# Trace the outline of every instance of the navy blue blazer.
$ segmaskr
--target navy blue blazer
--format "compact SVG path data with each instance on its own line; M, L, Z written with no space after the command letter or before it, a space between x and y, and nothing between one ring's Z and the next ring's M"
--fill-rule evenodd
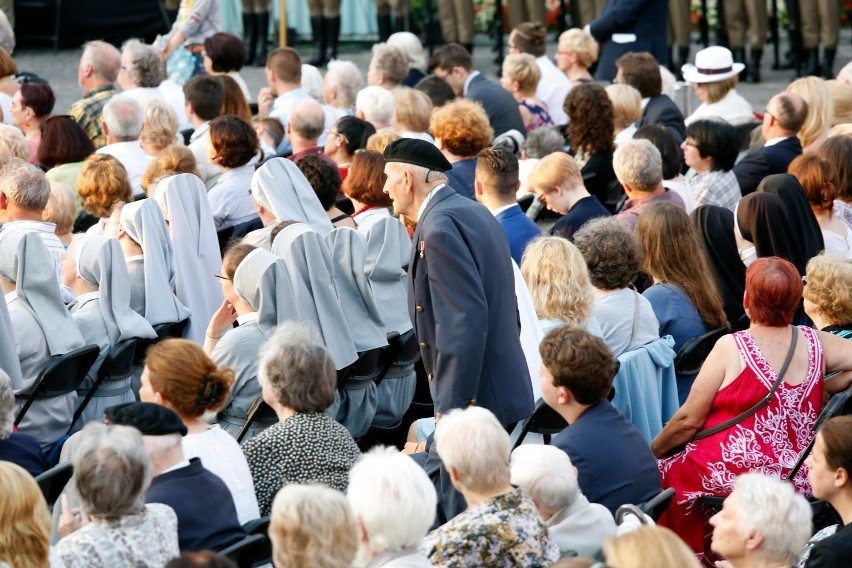
M457 161L452 164L452 170L445 172L448 180L448 184L452 187L461 195L475 201L475 189L474 184L477 161L475 157Z
M590 23L590 33L601 45L596 78L603 81L612 81L616 74L615 61L622 55L628 52L650 52L662 66L668 62L667 38L668 0L609 0L601 14ZM615 34L632 34L636 36L636 41L627 43L615 43L611 37Z
M511 207L497 214L495 217L505 232L509 240L511 255L517 264L520 265L523 253L528 243L533 239L541 235L541 232L537 225L524 214L519 205L516 204Z
M231 545L245 537L245 533L239 522L231 493L221 478L204 468L199 458L191 458L190 465L163 473L153 478L145 498L146 503L158 503L169 505L177 515L179 547L181 551L218 550Z
M590 501L604 505L613 513L623 504L639 504L659 494L661 481L657 463L648 443L631 423L607 401L603 401L590 407L573 423L566 428L552 440L552 445L557 446L568 454L573 464L578 470L578 480L581 490Z
M7 461L15 464L23 468L34 477L42 473L47 469L42 454L41 447L37 440L28 434L17 432L12 432L9 437L4 440L0 440L0 461Z
M767 175L786 173L790 163L803 152L798 137L792 136L781 141L771 146L764 146L751 151L739 162L734 166L733 171L737 179L743 196L756 191L759 184Z
M488 116L495 137L513 129L524 135L525 131L523 120L518 109L518 105L513 96L499 85L488 80L480 73L470 81L465 98L479 102L483 107Z
M419 219L414 236L408 276L409 313L413 323L436 412L446 413L453 409L477 405L491 410L502 424L509 425L530 416L533 410L532 385L519 337L520 327L513 273L507 236L487 208L461 196L449 186L444 186L429 201Z
M674 102L667 95L661 94L650 98L637 125L637 127L653 124L661 124L667 127L671 131L679 145L686 139L686 130L683 114Z

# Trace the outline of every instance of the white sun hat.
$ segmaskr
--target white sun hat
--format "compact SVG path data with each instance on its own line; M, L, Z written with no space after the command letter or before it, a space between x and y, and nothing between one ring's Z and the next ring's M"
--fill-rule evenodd
M739 74L746 66L741 63L734 63L731 51L725 47L717 46L713 46L697 51L694 64L687 64L682 67L682 73L685 81L692 83L710 83L722 81Z

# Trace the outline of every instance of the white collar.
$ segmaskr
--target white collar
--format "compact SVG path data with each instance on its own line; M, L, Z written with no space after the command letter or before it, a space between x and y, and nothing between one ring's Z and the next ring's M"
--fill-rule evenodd
M135 261L144 260L144 254L140 255L135 255L128 257L125 258L125 260L126 264L130 264L130 263Z
M173 471L186 467L190 465L190 461L185 459L179 463L165 470L158 475L160 475Z
M464 83L463 88L463 95L467 95L471 81L477 76L480 75L480 71L474 70L468 76Z
M435 187L429 192L418 210L417 217L418 222L428 204L441 189L446 186L446 184L442 184Z
M7 305L17 298L17 290L13 290L7 294L5 294L4 298Z
M80 306L92 300L99 298L99 291L92 291L94 292L85 293L77 297L77 305Z
M790 136L780 136L782 137L778 137L772 138L770 139L765 142L764 147L769 147L777 144L789 138L793 138Z
M209 129L209 121L205 121L205 122L201 124L198 128L194 130L192 135L190 137L190 141L193 142L197 140L207 133Z
M644 110L648 104L650 100L650 97L646 97L641 99L641 108Z
M512 203L512 204L507 205L496 208L492 210L491 211L492 215L496 216L505 211L517 205L516 203Z
M244 314L237 317L237 322L240 326L244 325L248 323L257 321L259 316L258 312L254 311L249 313Z

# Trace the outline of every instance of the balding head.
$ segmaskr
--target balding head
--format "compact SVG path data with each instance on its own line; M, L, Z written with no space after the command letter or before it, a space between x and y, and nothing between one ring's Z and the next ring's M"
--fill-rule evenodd
M295 104L288 116L288 137L294 146L294 154L297 146L305 145L303 149L315 147L318 139L324 130L325 114L320 104L311 99L306 99Z
M84 68L89 68L91 80L101 85L114 84L117 80L121 64L120 59L121 55L119 50L114 46L106 42L100 40L96 41L87 42L84 46L80 64L82 74L86 71Z
M762 128L762 132L766 140L779 137L795 136L801 128L807 116L808 110L807 103L797 94L790 92L783 92L772 97L767 105Z

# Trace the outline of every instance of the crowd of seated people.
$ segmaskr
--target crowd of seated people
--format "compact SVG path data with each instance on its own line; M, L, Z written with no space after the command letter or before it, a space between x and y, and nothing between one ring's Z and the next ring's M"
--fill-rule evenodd
M478 70L468 45L448 43L428 57L417 36L405 31L374 47L368 67L335 57L323 70L303 63L295 48L264 49L266 86L252 94L239 69L258 49L223 31L201 38L193 76L179 86L167 73L160 48L131 39L119 49L98 40L84 45L78 74L84 96L60 116L55 89L35 75L18 85L14 57L0 48L0 109L0 361L0 566L70 568L96 566L232 566L240 547L265 538L255 560L291 567L603 566L612 568L726 566L737 568L846 566L852 546L852 402L852 126L852 67L830 81L814 76L797 79L761 106L736 88L746 66L726 47L703 48L682 71L701 103L690 113L668 96L656 49L617 53L594 21L548 42L546 27L531 21L514 26L498 82ZM598 56L616 79L611 86L592 79Z

